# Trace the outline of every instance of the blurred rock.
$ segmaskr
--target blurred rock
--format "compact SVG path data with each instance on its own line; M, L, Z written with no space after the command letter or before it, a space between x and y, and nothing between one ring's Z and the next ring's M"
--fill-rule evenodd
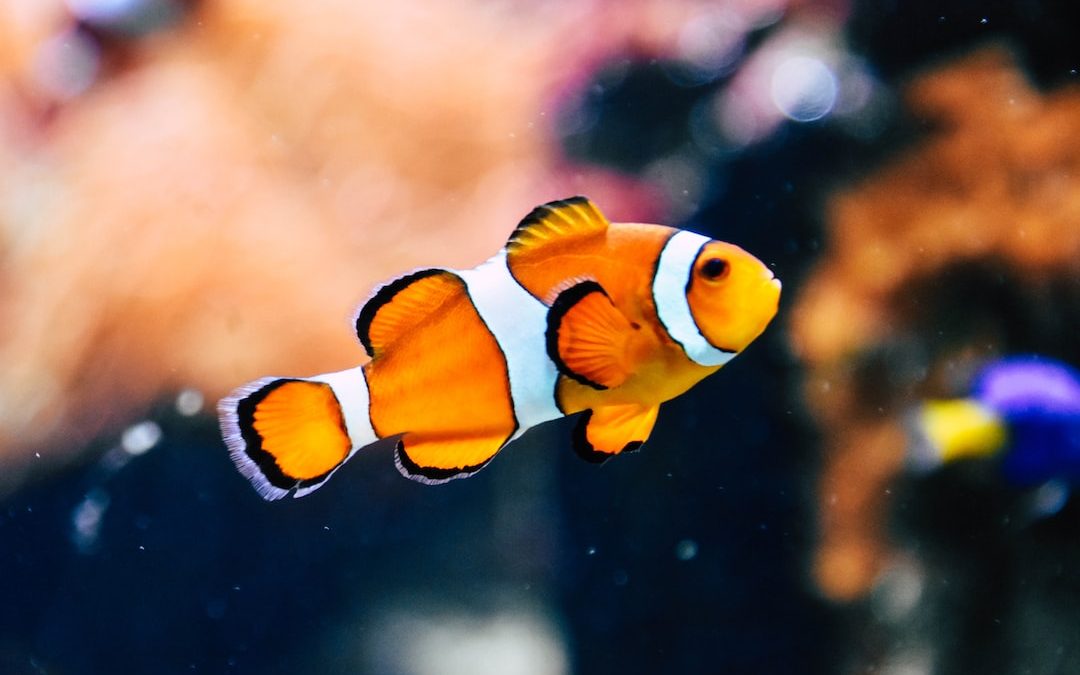
M851 599L864 595L891 557L888 518L893 482L902 467L906 441L900 419L918 398L958 396L980 362L1004 353L1035 352L1075 363L1080 360L1075 336L1080 334L1080 97L1080 87L1072 86L1043 94L1031 87L1006 50L988 48L922 74L908 86L906 100L926 134L915 147L868 179L834 198L828 209L830 247L805 286L792 317L792 343L809 368L803 392L824 433L826 458L820 486L821 541L814 573L820 589L834 599Z
M120 60L106 53L88 88L61 96L35 79L33 66L39 46L72 25L61 2L28 3L0 1L0 306L5 326L0 342L0 430L1 494L19 483L27 472L62 464L98 433L115 433L161 392L193 386L213 400L243 381L268 373L301 374L355 365L362 357L349 328L349 315L375 283L421 265L471 266L496 251L519 218L537 203L585 191L615 220L659 220L665 215L657 193L626 177L570 164L559 152L553 127L560 103L599 61L631 46L676 40L678 15L693 12L695 3L634 3L621 5L549 3L411 3L399 7L337 0L281 5L242 0L193 3L186 18L164 31L131 37Z

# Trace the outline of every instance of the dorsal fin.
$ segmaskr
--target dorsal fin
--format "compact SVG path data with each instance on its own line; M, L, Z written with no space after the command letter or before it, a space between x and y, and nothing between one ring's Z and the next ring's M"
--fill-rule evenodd
M550 202L535 208L521 221L509 238L506 249L511 254L541 247L550 242L563 242L581 237L593 236L605 232L610 222L590 200L582 196L576 196L563 200Z
M452 272L441 269L423 269L396 279L379 288L357 313L355 325L359 340L370 357L375 358L392 342L418 325L450 299L466 292L463 280Z

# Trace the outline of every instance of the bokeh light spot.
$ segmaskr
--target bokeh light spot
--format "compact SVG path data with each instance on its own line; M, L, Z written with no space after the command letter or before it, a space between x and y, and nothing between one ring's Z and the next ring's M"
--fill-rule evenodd
M81 94L91 86L96 78L100 67L100 49L94 40L86 33L76 30L67 30L41 43L35 56L33 67L33 75L35 82L40 89L50 96L60 100L69 100Z
M683 561L689 561L696 557L698 552L698 544L693 540L685 539L678 542L675 548L675 554L678 560Z
M831 68L819 59L807 56L792 56L779 64L773 73L771 87L772 99L777 108L788 118L800 122L809 122L823 118L831 112L836 102L838 89L836 77Z
M204 403L204 396L199 390L191 388L186 388L178 394L175 405L178 412L184 416L194 416L202 410Z
M153 448L161 439L162 431L159 425L152 421L147 420L129 427L122 435L121 444L124 450L131 455L141 455Z

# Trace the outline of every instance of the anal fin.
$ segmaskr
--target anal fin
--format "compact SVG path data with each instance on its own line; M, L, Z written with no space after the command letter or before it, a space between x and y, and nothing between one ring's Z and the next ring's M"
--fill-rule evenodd
M574 448L578 455L590 462L601 463L618 454L636 450L647 440L654 426L660 406L647 407L636 405L620 405L604 407L586 411L579 419L575 428L573 438Z
M453 437L443 437L435 438L417 434L407 434L398 442L395 457L398 469L407 478L429 484L436 484L470 476L487 465L507 440L505 436Z

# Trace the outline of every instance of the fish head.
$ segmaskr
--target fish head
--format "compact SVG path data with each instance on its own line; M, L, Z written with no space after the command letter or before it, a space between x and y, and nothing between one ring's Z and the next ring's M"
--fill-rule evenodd
M712 240L702 247L693 263L687 287L687 300L695 322L703 336L715 347L731 352L740 352L762 333L777 311L782 285L769 268L758 259L739 247L728 243Z

